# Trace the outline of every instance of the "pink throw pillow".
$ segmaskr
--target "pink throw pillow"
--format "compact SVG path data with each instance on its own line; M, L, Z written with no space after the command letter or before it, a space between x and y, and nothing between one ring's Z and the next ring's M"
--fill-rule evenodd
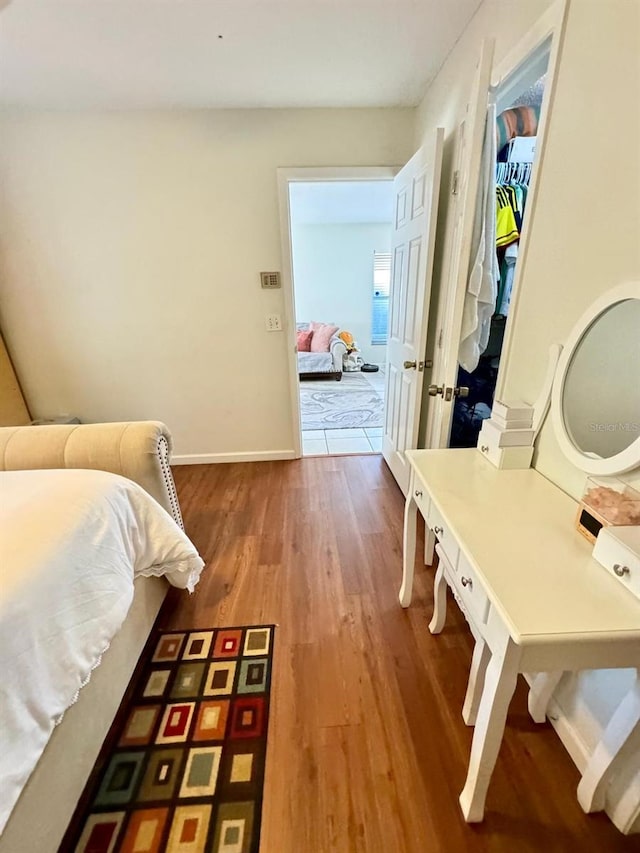
M312 330L297 330L297 352L311 352L311 345L313 334L314 334Z
M329 347L331 339L338 330L338 326L323 323L311 322L310 327L313 333L310 352L329 352Z

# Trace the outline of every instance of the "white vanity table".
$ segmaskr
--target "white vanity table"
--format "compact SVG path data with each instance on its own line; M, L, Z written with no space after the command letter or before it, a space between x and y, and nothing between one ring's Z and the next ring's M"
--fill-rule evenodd
M463 712L465 723L475 726L467 778L459 800L467 822L482 821L486 794L502 739L508 707L520 672L533 674L528 708L535 721L544 722L547 703L563 671L623 667L640 667L640 602L591 557L591 546L573 528L577 503L533 469L499 470L475 449L407 451L413 473L405 511L403 578L399 603L407 608L411 601L415 556L417 511L424 517L427 531L426 560L431 563L436 536L439 561L434 590L435 610L429 629L435 634L442 630L446 613L446 584L451 588L472 629L476 642ZM584 773L577 795L586 812L603 808L605 788L616 754L630 735L638 717L638 696L628 698L631 707L614 716L603 738L607 748L596 750Z
M425 562L430 565L438 552L431 633L441 632L446 616L446 590L449 585L471 628L476 641L462 714L466 723L475 727L466 782L459 799L466 821L482 821L487 790L502 739L507 712L519 672L530 682L529 711L536 722L544 722L547 705L563 673L618 668L636 669L636 681L628 692L615 695L619 703L599 734L599 741L584 759L577 798L586 812L604 809L606 794L628 771L636 776L636 787L630 796L618 796L615 824L624 831L640 825L640 756L636 747L640 740L640 602L625 584L637 570L637 554L628 567L619 560L602 565L592 558L592 545L574 529L577 502L534 469L500 469L474 448L458 450L416 450L406 452L412 474L405 510L403 576L399 603L407 608L411 601L415 556L417 512L421 512L426 524ZM577 321L556 364L558 345L551 348L556 354L534 409L534 431L539 430L551 401L553 427L559 447L576 470L606 478L640 470L640 281L613 287L594 302Z
M499 469L474 448L461 450L418 450L406 452L412 473L405 511L403 577L399 603L406 608L411 603L418 510L426 523L425 563L432 564L435 551L439 557L434 590L434 614L429 627L435 635L442 630L446 615L446 589L448 585L466 617L476 641L462 714L466 723L475 726L467 778L459 800L467 822L483 819L486 793L502 739L508 707L519 673L525 673L530 684L529 711L536 722L544 722L547 705L563 673L615 668L636 668L636 682L620 700L582 769L577 799L586 812L605 808L605 795L618 770L629 769L639 778L640 756L631 747L640 741L640 601L623 583L635 570L617 563L605 567L592 558L592 547L573 527L578 503L534 469ZM534 428L537 432L551 403L553 426L560 449L576 470L609 478L640 469L640 282L630 282L603 293L578 320L568 337L557 365L553 363L535 407ZM640 813L637 789L620 810L618 827L627 832Z

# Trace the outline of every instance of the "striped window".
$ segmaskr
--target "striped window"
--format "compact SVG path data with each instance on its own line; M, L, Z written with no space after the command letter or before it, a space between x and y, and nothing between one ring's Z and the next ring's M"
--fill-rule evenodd
M391 253L374 252L372 310L372 336L371 341L372 345L386 345L388 332L390 282L391 276Z

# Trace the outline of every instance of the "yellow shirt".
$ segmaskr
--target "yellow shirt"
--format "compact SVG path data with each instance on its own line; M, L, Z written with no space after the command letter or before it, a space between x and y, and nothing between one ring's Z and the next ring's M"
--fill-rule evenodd
M520 235L517 226L514 211L511 204L508 192L501 186L496 186L496 247L505 247L518 240Z

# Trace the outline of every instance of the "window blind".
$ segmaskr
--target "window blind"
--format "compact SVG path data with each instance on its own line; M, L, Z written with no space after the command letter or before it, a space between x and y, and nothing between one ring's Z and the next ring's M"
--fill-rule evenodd
M391 272L391 253L374 252L372 306L372 334L371 341L372 345L381 345L387 343L388 327L389 303Z

